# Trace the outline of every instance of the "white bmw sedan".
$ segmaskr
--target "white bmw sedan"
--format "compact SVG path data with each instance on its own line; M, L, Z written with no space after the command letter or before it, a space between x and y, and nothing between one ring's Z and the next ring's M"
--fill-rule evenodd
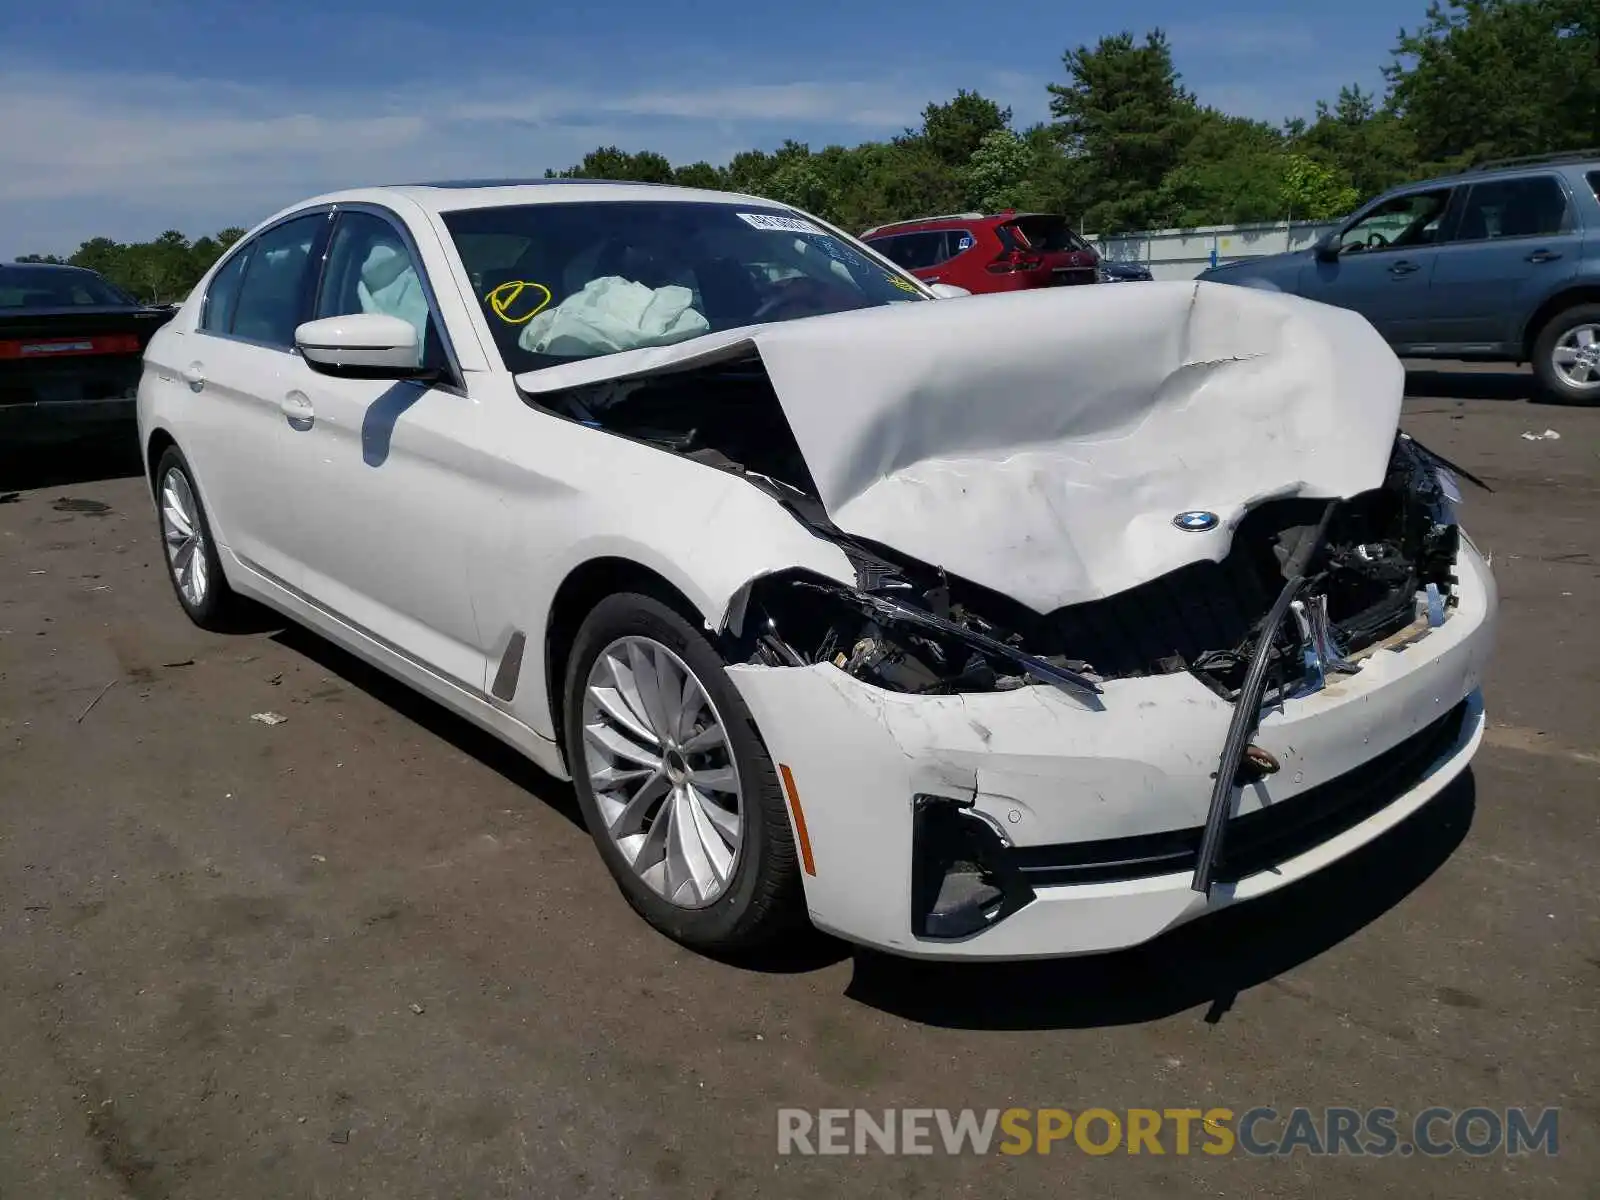
M277 608L489 730L573 785L602 859L635 909L667 935L708 952L747 950L804 921L889 952L940 958L1031 958L1120 948L1309 875L1413 815L1468 765L1485 725L1478 683L1490 651L1497 595L1484 561L1458 527L1449 465L1397 431L1403 371L1364 318L1295 298L1207 284L1169 283L947 300L827 223L767 200L686 189L569 181L403 185L322 196L274 216L232 247L148 347L138 403L140 432L176 598L199 625L221 628L240 597Z

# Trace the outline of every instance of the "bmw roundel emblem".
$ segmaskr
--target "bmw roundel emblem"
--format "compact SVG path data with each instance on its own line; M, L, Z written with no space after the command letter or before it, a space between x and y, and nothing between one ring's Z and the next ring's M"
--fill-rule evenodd
M1219 523L1219 518L1216 513L1200 510L1193 510L1179 513L1171 521L1178 529L1188 532L1205 532L1216 528Z

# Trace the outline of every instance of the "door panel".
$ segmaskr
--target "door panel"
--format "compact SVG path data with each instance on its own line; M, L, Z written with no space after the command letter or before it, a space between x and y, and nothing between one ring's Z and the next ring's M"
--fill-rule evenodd
M296 357L294 376L285 380L283 424L302 515L292 540L303 589L312 599L441 674L482 692L486 658L474 617L468 568L497 497L478 481L486 474L472 443L479 414L472 400L451 384L339 377L318 372ZM425 354L443 365L437 323L413 250L394 225L370 212L342 212L329 244L316 316L366 311L386 312L413 321L424 334Z
M263 232L239 250L212 280L196 331L182 339L181 362L172 364L192 402L186 414L184 451L196 473L217 537L245 563L292 585L298 582L291 542L296 525L296 494L285 458L285 427L279 404L299 361L292 349L292 330L305 313L313 267L328 221L326 212L288 220Z
M1437 251L1431 247L1419 251L1368 253L1330 263L1316 261L1305 275L1304 295L1314 300L1351 309L1363 314L1392 345L1409 343L1426 323L1424 309Z
M1361 312L1393 346L1411 344L1427 331L1431 319L1427 311L1429 287L1437 256L1436 242L1449 211L1452 188L1436 188L1401 194L1380 202L1358 217L1338 235L1339 257L1331 262L1315 260L1303 276L1303 294L1309 298Z
M1434 334L1441 344L1500 352L1520 342L1523 323L1545 298L1577 273L1583 240L1563 184L1551 173L1474 183L1469 189L1454 237L1437 251L1438 259L1430 288L1437 324Z

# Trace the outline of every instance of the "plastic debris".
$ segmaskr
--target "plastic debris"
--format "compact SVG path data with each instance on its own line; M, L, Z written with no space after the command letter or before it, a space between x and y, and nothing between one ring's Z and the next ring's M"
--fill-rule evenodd
M417 1015L421 1015L426 1011L423 1005L417 1003L413 1003L408 1006L412 1012Z
M1559 440L1561 436L1558 432L1552 429L1547 429L1542 433L1537 434L1530 431L1525 431L1520 435L1523 440L1533 441L1546 440Z
M251 720L268 726L275 726L284 723L288 718L276 712L267 711L252 714Z

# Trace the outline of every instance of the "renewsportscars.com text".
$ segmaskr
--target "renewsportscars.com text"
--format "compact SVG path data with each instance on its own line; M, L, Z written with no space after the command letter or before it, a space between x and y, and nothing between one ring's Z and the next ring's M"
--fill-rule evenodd
M780 1155L948 1154L957 1155L1081 1153L1095 1157L1120 1153L1136 1155L1356 1156L1555 1155L1559 1152L1559 1108L1429 1107L1405 1118L1396 1108L1296 1107L1281 1112L1267 1105L1237 1112L1233 1108L1033 1109L778 1109L777 1148Z

